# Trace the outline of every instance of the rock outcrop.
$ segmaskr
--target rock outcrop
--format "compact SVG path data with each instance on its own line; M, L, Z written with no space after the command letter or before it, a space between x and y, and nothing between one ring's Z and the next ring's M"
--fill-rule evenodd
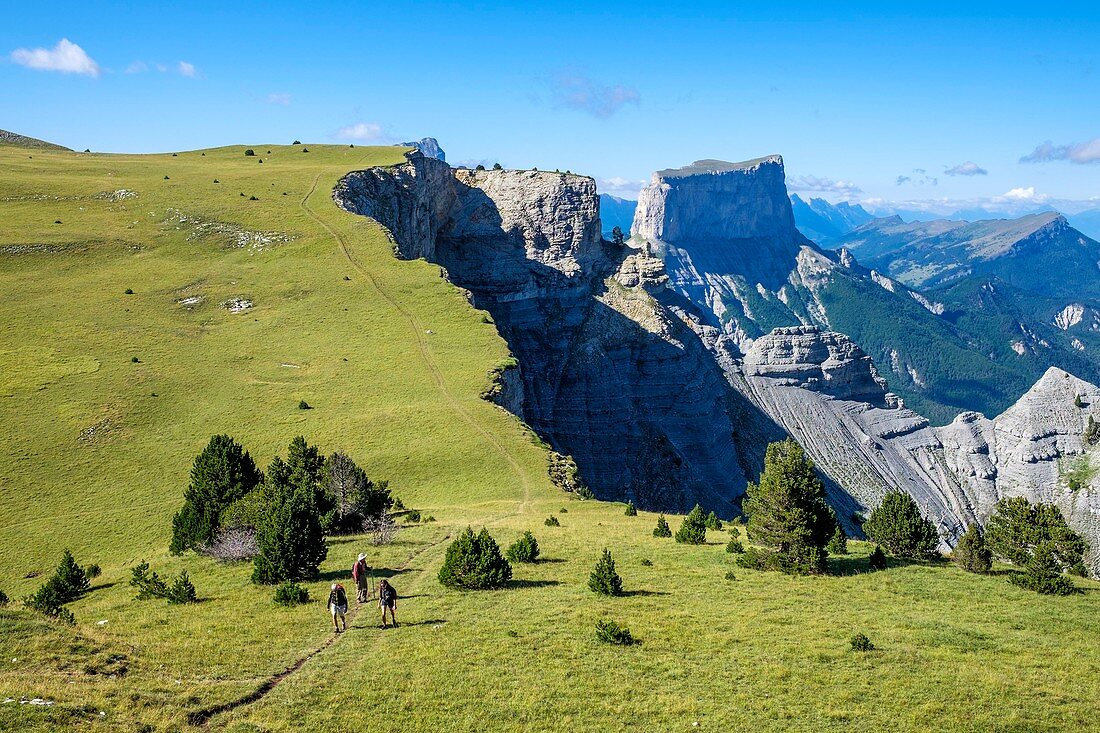
M426 157L436 159L441 161L445 161L446 157L445 153L437 141L434 137L426 137L419 140L401 143L404 146L414 148Z
M401 257L423 257L443 266L451 280L471 293L475 306L488 310L518 361L523 390L521 417L559 452L574 455L586 483L605 499L631 499L641 506L681 510L698 502L730 513L729 502L739 496L761 462L764 444L783 433L729 385L723 372L683 315L693 306L665 290L661 261L601 242L597 189L592 178L552 172L450 169L445 163L413 154L406 164L352 173L339 183L334 198L345 209L375 218L389 230Z

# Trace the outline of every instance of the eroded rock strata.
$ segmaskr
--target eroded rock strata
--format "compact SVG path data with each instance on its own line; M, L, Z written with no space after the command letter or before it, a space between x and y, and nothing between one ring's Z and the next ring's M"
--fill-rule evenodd
M559 451L574 456L587 483L604 499L630 499L648 508L683 509L697 502L730 514L748 482L759 474L765 443L789 433L801 442L825 475L830 500L849 529L890 490L900 488L914 495L949 547L969 522L985 520L998 498L1017 495L1056 503L1096 547L1100 538L1100 489L1069 490L1059 478L1062 463L1083 452L1081 437L1100 389L1053 368L1017 404L994 419L968 412L938 429L889 392L871 359L848 337L828 330L827 317L815 310L814 283L839 269L859 266L832 260L795 230L778 156L735 165L706 160L689 168L659 172L638 207L633 244L622 249L601 241L598 196L592 178L535 171L470 171L413 153L406 164L352 173L338 185L334 197L344 209L373 217L391 232L398 256L439 262L453 281L470 292L475 305L489 311L519 362L518 375L510 372L507 405ZM784 326L763 332L761 315L749 312L739 292L764 293L783 307Z

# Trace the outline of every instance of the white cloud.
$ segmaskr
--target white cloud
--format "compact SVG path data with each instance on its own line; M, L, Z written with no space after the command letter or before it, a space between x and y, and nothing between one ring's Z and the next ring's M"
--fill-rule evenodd
M155 67L158 72L162 73L166 73L168 70L167 65L157 63Z
M129 74L137 74L147 72L149 67L145 62L139 60L133 62L126 68L124 73Z
M287 93L271 93L266 96L266 102L270 104L276 104L285 106L290 104L292 100L291 94Z
M178 62L178 71L180 75L189 78L195 78L197 73L194 65L188 62L182 60Z
M820 177L812 175L787 177L787 189L795 191L836 193L851 195L863 192L854 182L842 180L836 180L826 177Z
M988 171L972 161L966 161L945 170L945 175L958 176L966 176L987 175Z
M20 48L11 53L11 58L14 63L31 69L88 75L97 78L100 73L100 67L81 47L64 38L52 49L39 48L31 49Z
M606 193L621 197L636 199L639 192L647 185L647 181L641 180L632 180L619 176L615 176L610 178L597 178L597 188L602 193Z
M608 86L600 84L582 74L563 74L557 75L551 82L551 90L555 100L558 105L584 112L598 118L605 119L615 114L628 104L638 105L641 99L639 92L632 87L617 84Z
M385 137L381 124L360 122L343 127L338 130L335 136L340 139L347 140L354 140L364 142L377 142L382 141Z
M1030 153L1020 158L1020 162L1024 163L1047 162L1059 160L1066 160L1073 163L1080 164L1100 163L1100 136L1086 142L1063 145L1055 145L1049 140L1039 145Z
M1043 194L1037 194L1034 187L1016 187L999 196L993 198L994 203L1000 201L1014 203L1044 203L1050 200L1050 196Z

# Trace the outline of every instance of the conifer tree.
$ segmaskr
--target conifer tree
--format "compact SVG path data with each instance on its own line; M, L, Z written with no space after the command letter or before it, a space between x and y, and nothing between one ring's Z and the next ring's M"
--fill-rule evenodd
M628 500L625 510L625 516L637 516L637 509L632 501Z
M844 555L848 554L847 542L848 538L842 526L837 522L836 527L832 536L826 546L826 550L829 554L838 555Z
M1001 499L986 525L985 538L987 546L997 557L1024 568L1024 573L1012 577L1012 582L1043 594L1064 595L1075 592L1075 585L1061 573L1080 569L1087 546L1085 541L1069 527L1057 506L1043 503L1033 505L1024 497Z
M774 557L764 558L763 567L773 567L794 573L807 574L819 573L825 571L825 546L835 531L836 522L825 500L824 486L816 474L812 463L793 439L769 444L766 452L764 469L758 484L749 484L743 509L748 518L748 536L751 541L770 549Z
M311 449L302 438L292 441L286 462L277 456L273 459L261 488L263 501L257 529L258 553L254 560L253 583L272 584L287 580L312 580L318 576L320 563L327 557L328 548L322 523L322 516L332 509L320 484L323 462L315 449Z
M593 592L603 595L618 596L623 593L622 581L616 570L615 563L609 550L605 548L602 554L589 578L588 585Z
M721 531L723 528L723 524L714 511L711 511L707 516L705 522L706 529Z
M953 559L959 567L968 572L975 573L987 573L992 567L992 554L986 545L985 538L980 525L973 523L967 529L958 542L952 554Z
M510 563L501 554L498 545L484 527L476 536L468 526L449 546L442 566L437 577L442 585L452 588L466 590L475 590L500 588L506 585L513 575Z
M881 546L893 556L906 558L923 558L936 556L939 537L934 524L922 516L919 508L912 496L902 491L893 491L885 495L880 506L874 510L863 527L867 536Z
M886 556L881 547L876 545L869 557L868 561L870 569L881 570L886 568L887 564Z
M169 549L175 555L211 542L218 528L221 512L232 503L254 489L262 477L248 453L229 435L214 435L194 461L189 486L184 495L184 505L173 519L173 531Z
M691 544L704 544L706 535L707 524L707 520L701 507L697 504L685 518L676 533L675 538L676 543Z
M658 518L656 526L653 531L653 537L665 538L672 537L672 533L668 523L664 515L660 514Z

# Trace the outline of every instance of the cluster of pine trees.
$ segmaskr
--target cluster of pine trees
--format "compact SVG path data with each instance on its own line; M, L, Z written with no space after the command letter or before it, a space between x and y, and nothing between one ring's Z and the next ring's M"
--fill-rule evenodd
M299 435L289 445L286 458L275 456L266 472L259 471L249 453L229 435L214 435L194 462L183 506L173 519L170 551L176 555L190 549L202 552L213 546L222 531L245 528L255 534L253 582L271 584L289 580L315 579L328 550L326 534L360 530L367 519L379 515L393 504L386 481L374 482L345 454L339 452L326 456Z

